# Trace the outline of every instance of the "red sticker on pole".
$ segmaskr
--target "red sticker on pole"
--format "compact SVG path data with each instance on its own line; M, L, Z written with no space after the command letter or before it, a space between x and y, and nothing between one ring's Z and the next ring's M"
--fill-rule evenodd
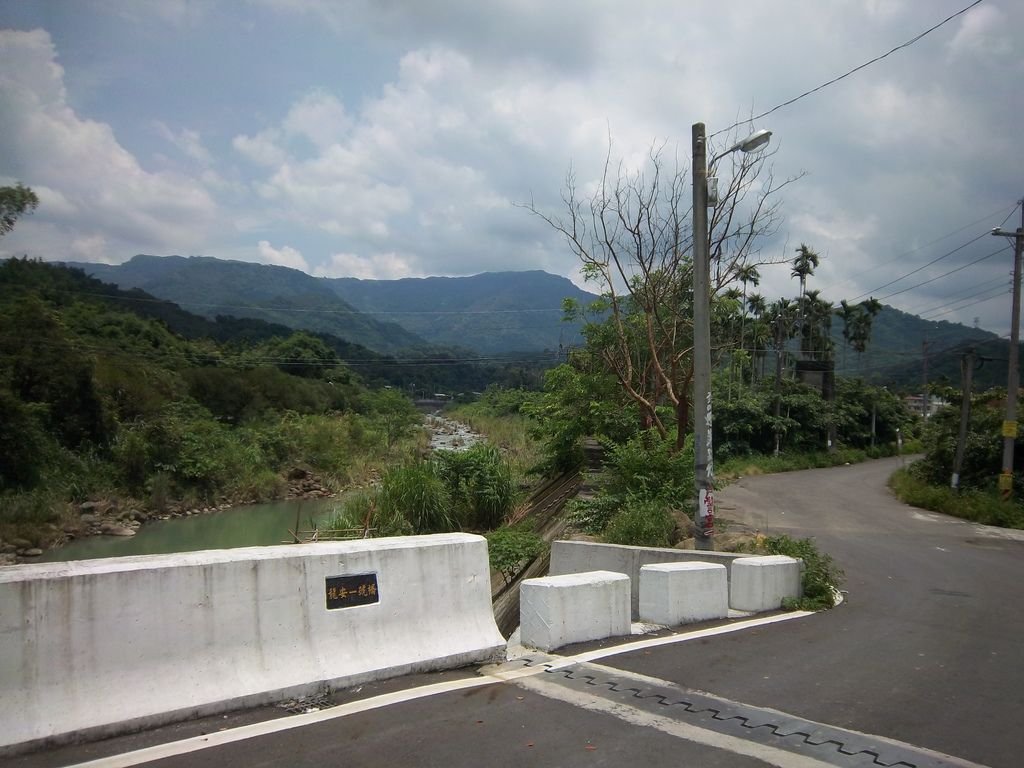
M700 495L699 506L701 535L705 537L711 537L714 533L714 500L713 491L706 489L700 489Z

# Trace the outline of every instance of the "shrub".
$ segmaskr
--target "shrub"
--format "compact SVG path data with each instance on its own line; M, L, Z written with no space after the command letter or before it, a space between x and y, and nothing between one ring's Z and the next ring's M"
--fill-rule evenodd
M763 547L768 554L789 556L803 560L804 565L803 580L803 597L798 600L788 600L783 607L792 610L807 610L814 611L830 608L835 605L835 594L842 582L844 575L831 556L820 552L812 539L794 539L784 535L764 539Z
M694 460L691 446L686 450L676 452L673 438L662 440L655 432L648 430L622 444L610 446L606 461L606 482L605 491L610 495L619 497L636 496L644 498L656 498L670 504L684 506L694 491Z
M485 444L477 444L467 450L459 452L439 451L434 454L439 476L445 481L459 519L463 526L476 529L489 530L498 527L514 507L517 497L517 491L510 466L505 462L496 448Z
M384 475L378 501L380 512L387 520L399 515L409 522L413 533L420 534L452 531L458 527L457 519L453 513L451 495L432 462L417 462L389 469Z
M500 572L508 585L526 563L540 555L547 549L548 545L540 536L533 532L515 528L502 528L487 535L489 561L492 569Z
M671 547L671 537L675 527L674 519L663 503L655 500L628 499L622 510L613 517L601 536L607 543L627 545L655 547Z
M918 476L917 471L923 462L916 462L908 469L900 469L890 478L889 485L899 499L914 506L962 518L987 525L1024 529L1024 508L1019 502L1005 503L994 491L973 491L968 489L957 492L947 487L931 484Z

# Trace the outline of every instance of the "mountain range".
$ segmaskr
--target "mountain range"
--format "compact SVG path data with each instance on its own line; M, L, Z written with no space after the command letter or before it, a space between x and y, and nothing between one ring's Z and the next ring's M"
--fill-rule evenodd
M435 348L457 349L477 355L502 355L559 350L580 344L579 328L562 322L562 299L573 298L584 304L598 297L577 287L566 278L539 271L486 273L468 277L435 277L392 280L362 280L354 278L318 278L290 268L196 256L189 257L139 255L120 265L69 263L90 275L125 289L136 288L206 317L231 316L261 319L284 326L329 334L385 355L414 350L420 355ZM910 389L918 389L928 367L927 379L959 384L960 357L971 346L988 360L975 375L978 389L1006 384L1006 343L992 332L955 323L928 321L886 305L875 318L867 352L859 356L843 341L841 320L833 318L832 327L837 373Z

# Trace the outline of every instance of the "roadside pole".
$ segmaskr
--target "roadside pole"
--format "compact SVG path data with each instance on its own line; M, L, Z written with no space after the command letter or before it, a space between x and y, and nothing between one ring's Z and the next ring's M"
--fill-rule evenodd
M1017 402L1019 390L1019 338L1022 244L1024 240L1024 199L1018 202L1021 208L1021 226L1013 233L997 228L991 232L996 236L1013 237L1015 241L1014 258L1013 296L1012 300L1007 395L1004 421L1002 426L1003 448L1002 473L999 478L999 487L1003 500L1008 501L1012 498L1013 486L1014 446L1018 431L1017 418Z
M962 385L962 398L960 422L951 481L951 487L954 491L959 489L960 474L963 462L970 411L972 380L974 365L974 349L970 348L962 357L961 363Z

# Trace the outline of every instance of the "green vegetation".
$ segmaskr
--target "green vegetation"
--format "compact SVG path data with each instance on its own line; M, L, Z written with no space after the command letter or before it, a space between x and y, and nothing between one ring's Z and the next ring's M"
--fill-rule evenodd
M751 545L739 549L753 554L782 555L800 559L804 562L804 570L802 578L803 596L800 600L787 600L782 606L788 610L799 610L816 611L830 608L835 605L838 590L843 581L844 575L831 556L820 552L812 539L795 539L785 535L770 537L760 537Z
M644 546L670 546L685 536L678 526L686 519L685 510L693 493L693 463L692 444L681 452L674 452L674 439L662 439L652 431L646 431L619 445L609 443L606 448L605 469L601 488L593 499L571 501L571 523L576 530L595 535L610 543Z
M487 534L489 559L491 568L502 574L506 584L509 584L526 564L546 551L549 545L537 534L520 528L506 527Z
M958 517L983 524L1011 528L1024 529L1024 510L1019 503L1005 503L996 493L989 491L968 490L954 491L949 487L925 482L916 476L915 464L909 468L899 470L890 478L889 485L899 499L910 505Z
M233 327L187 317L156 302L164 315L189 328L190 337L173 332L165 321L152 318L154 302L124 302L125 294L75 271L33 261L11 259L0 264L0 417L5 427L0 436L0 536L44 545L57 535L61 515L69 513L69 503L111 497L130 499L133 507L161 512L201 504L269 499L285 493L289 472L314 473L326 487L339 487L368 474L371 469L413 453L419 415L408 399L394 391L369 389L324 339L301 331L271 336L254 320ZM224 328L240 330L234 338Z
M1009 501L1003 501L998 491L997 480L1001 470L1003 443L1001 431L1005 402L1005 390L993 390L973 396L958 491L950 487L959 428L959 407L947 407L928 420L922 432L923 458L895 475L889 485L900 499L912 505L989 525L1017 528L1024 528L1024 474L1020 470L1024 445L1019 438L1015 445L1014 495Z
M480 444L460 452L436 451L430 459L414 459L392 467L384 473L380 486L376 491L362 494L348 500L335 517L327 524L327 528L346 528L367 526L376 530L378 535L419 534L465 530L486 531L498 527L514 509L518 496L510 465L493 446Z
M508 462L517 478L521 478L534 470L541 462L540 443L535 438L536 422L529 414L541 394L521 388L506 389L492 385L488 387L476 401L453 406L445 411L446 416L463 423L486 437L489 443L497 448Z

